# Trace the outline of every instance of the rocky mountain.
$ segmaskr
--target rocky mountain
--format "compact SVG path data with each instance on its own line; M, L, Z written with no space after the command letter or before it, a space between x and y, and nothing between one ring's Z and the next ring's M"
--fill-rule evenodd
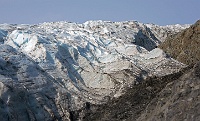
M161 49L156 48L160 43L164 41L167 36L174 34L184 29L189 27L189 25L180 25L160 26L152 24L143 24L136 21L119 22L99 21L89 21L81 24L66 22L60 22L44 23L36 25L17 25L1 24L0 27L0 78L0 119L5 120L84 120L89 119L88 115L93 114L89 111L94 107L96 110L96 106L103 105L114 99L118 99L123 95L127 95L126 90L130 88L136 89L141 86L150 78L161 78L171 74L177 73L187 66L166 55Z
M200 120L200 63L196 63L198 64L195 64L193 68L192 68L187 71L177 79L170 79L170 81L157 95L147 106L145 110L141 113L142 115L136 120L141 121L156 121L154 120L167 121L171 120L182 121L184 120L189 121L196 121Z
M109 101L105 104L101 105L91 105L89 110L86 108L85 113L84 121L122 121L120 120L127 121L167 121L171 120L180 121L186 120L187 121L199 121L200 117L200 78L199 74L200 70L200 63L197 63L193 68L189 67L183 69L177 73L172 74L160 77L152 77L147 79L142 83L138 85L133 88L128 88L125 93L125 94L115 99Z
M172 57L183 63L190 65L191 64L193 65L199 61L200 61L200 46L199 48L200 42L200 20L198 20L195 24L181 32L168 37L160 46L158 47L162 49Z

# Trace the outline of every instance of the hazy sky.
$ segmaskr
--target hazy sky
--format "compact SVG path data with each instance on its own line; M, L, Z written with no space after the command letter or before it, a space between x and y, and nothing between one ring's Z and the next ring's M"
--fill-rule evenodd
M200 19L200 0L0 0L0 23L16 23L35 24L44 22L57 21L69 21L73 22L82 23L88 20L102 20L117 21L136 20L140 22L147 23L153 23L161 25L172 24L189 24L193 23L199 19Z

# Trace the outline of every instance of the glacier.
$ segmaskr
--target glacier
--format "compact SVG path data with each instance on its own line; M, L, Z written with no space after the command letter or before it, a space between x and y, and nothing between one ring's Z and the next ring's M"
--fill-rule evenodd
M43 23L35 25L18 25L0 24L0 31L0 94L2 106L0 109L1 114L0 118L3 119L34 120L70 120L73 111L79 111L88 104L101 104L106 102L110 99L119 97L127 87L134 87L134 85L140 84L143 80L149 77L156 76L160 77L166 75L176 72L187 66L169 57L160 49L156 47L164 41L167 36L178 32L190 26L191 25L176 25L160 26L153 24L145 24L135 21L114 22L106 21L88 21L82 24L62 21L58 22ZM25 113L27 115L20 115Z

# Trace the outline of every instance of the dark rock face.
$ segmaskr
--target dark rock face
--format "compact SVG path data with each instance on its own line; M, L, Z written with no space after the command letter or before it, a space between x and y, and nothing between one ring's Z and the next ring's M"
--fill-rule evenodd
M200 46L199 48L200 42L200 20L198 20L195 24L181 32L180 32L177 34L167 38L160 46L159 44L159 48L163 49L164 51L174 58L183 63L190 65L190 64L194 65L196 62L200 61Z
M172 120L179 121L187 120L188 121L199 121L200 119L200 80L199 75L200 67L200 63L198 63L190 70L181 76L179 79L167 84L167 86L158 94L156 98L152 100L142 114L138 119L140 121L153 121L157 120L166 121Z
M188 121L196 121L200 120L200 78L199 74L200 70L200 62L191 69L188 67L177 73L169 75L162 77L156 77L148 79L141 84L138 85L133 88L127 89L124 95L116 99L111 100L106 104L98 106L94 106L89 109L85 110L86 114L84 118L85 121L122 121L120 120L133 121L135 120L140 121L170 121L168 120L181 121L185 120Z

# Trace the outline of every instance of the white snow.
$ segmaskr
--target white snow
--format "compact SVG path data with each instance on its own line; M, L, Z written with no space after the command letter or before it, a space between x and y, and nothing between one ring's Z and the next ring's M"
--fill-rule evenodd
M157 48L154 49L147 54L146 53L143 57L148 60L148 59L152 59L157 58L161 56L164 56L165 55L163 51L161 49Z
M24 51L28 52L32 51L35 47L38 41L38 40L37 36L31 36L33 37L29 38L29 41L25 44L27 44L24 49Z
M4 45L12 46L16 51L25 55L23 58L19 58L20 62L16 61L16 63L26 66L22 68L16 64L23 72L19 73L16 78L20 78L28 80L29 76L37 75L30 73L28 77L26 74L26 69L31 64L35 66L34 68L40 69L39 76L33 79L38 82L34 88L38 90L44 87L41 85L45 79L41 77L48 74L48 81L52 81L52 85L63 91L67 94L70 93L72 98L78 96L85 101L93 103L100 103L104 96L109 96L120 95L123 88L134 83L138 76L144 77L149 76L160 76L174 72L184 66L184 65L170 58L166 57L162 50L154 47L163 41L170 32L175 33L187 27L187 26L178 25L164 26L166 27L150 24L145 24L134 21L117 22L103 21L88 21L82 24L79 24L67 22L58 22L42 23L38 25L0 25L0 39L3 35L5 39ZM15 59L15 55L10 54L11 58ZM174 66L169 67L166 63L170 63ZM9 31L8 33L2 34L3 31ZM40 74L44 70L44 75ZM94 99L90 101L89 97ZM153 43L156 45L149 44L147 43ZM143 71L146 72L143 76ZM167 65L164 67L160 65Z

